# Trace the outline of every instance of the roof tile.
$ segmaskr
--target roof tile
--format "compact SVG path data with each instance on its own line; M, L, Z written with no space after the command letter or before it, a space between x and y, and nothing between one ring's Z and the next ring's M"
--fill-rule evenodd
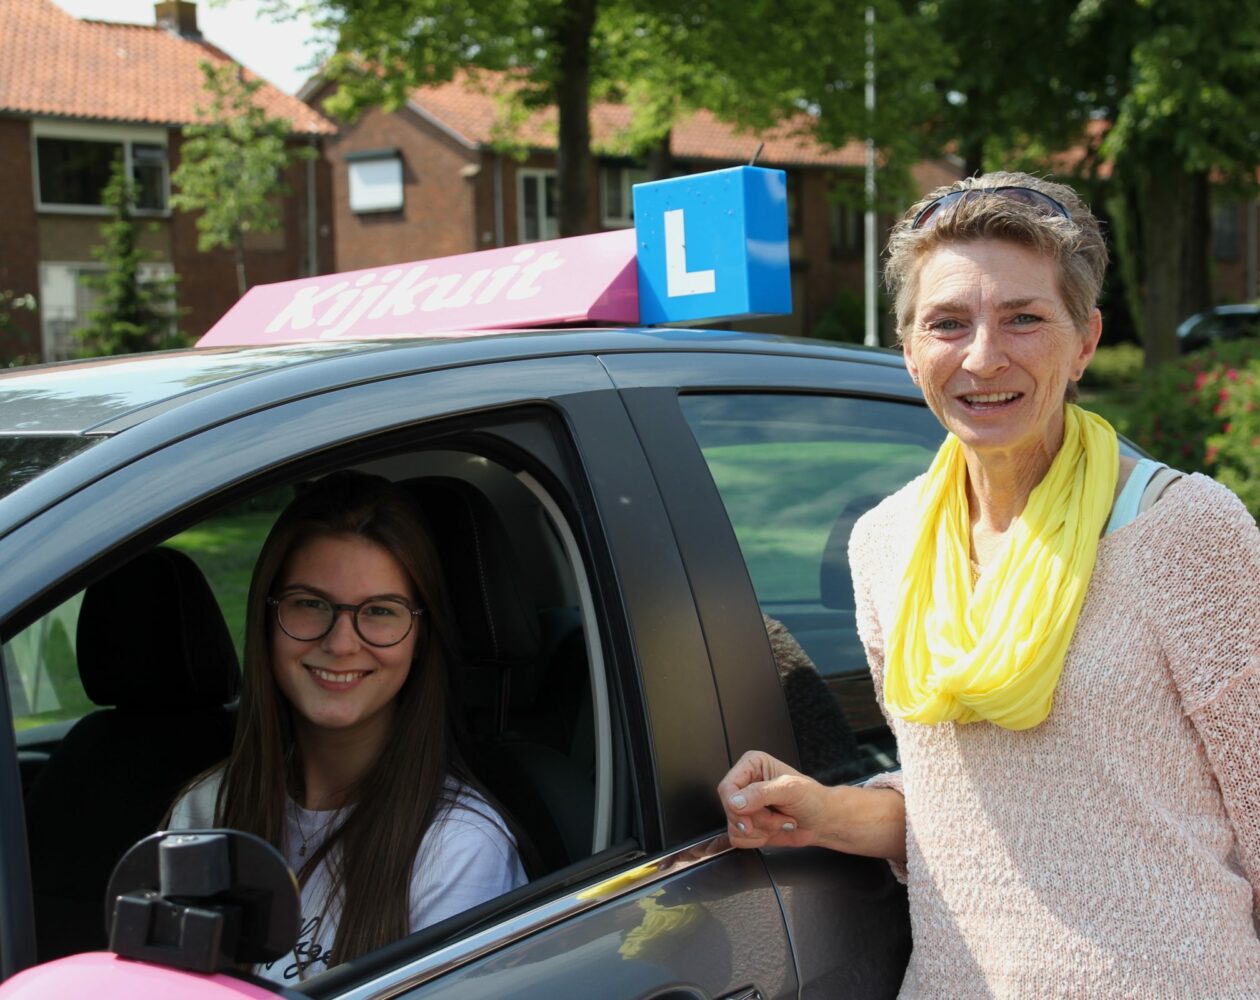
M719 120L709 111L699 110L678 121L671 134L671 152L675 157L688 160L747 161L761 142L765 144L758 163L770 165L861 167L865 161L865 146L855 140L838 149L823 145L809 134L814 121L805 114L761 133L743 130ZM495 124L503 119L501 104L505 90L502 79L488 72L476 76L460 75L450 82L418 88L412 92L411 103L474 146L489 144L495 136ZM616 138L630 123L631 110L628 106L604 102L591 105L592 145L597 152L608 153L616 150ZM556 109L548 108L530 114L515 137L534 149L556 149Z
M120 24L75 19L48 0L0 0L0 111L95 120L180 125L197 121L197 107L209 105L199 64L233 62L227 54L209 42L184 38L155 26ZM264 81L256 98L271 116L287 118L299 134L332 134L335 126L309 106ZM246 70L248 79L259 78Z

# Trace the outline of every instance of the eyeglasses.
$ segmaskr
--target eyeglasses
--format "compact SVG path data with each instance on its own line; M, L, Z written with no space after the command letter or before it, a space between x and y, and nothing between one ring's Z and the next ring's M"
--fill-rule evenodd
M333 629L338 611L350 612L355 631L364 642L374 647L389 647L402 642L410 633L423 609L412 608L400 599L388 597L371 598L358 604L337 603L304 591L266 598L268 605L275 608L278 625L290 637L299 641L313 641L321 639Z
M911 226L911 230L929 228L939 221L942 211L960 201L979 196L996 196L1041 210L1044 214L1057 214L1070 221L1071 215L1063 204L1048 195L1034 189L1016 186L1002 186L991 188L974 188L952 191L931 202L917 214Z

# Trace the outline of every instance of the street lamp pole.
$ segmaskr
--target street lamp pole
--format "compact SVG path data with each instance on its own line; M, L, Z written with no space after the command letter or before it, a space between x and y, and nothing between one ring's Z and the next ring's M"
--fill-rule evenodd
M875 101L875 42L874 35L875 9L867 6L865 13L866 32L865 105L868 116L868 134L865 153L865 194L866 210L864 216L864 280L865 330L864 343L871 346L879 346L877 306L877 251L876 242L877 218L875 209L876 197L876 150L873 136Z

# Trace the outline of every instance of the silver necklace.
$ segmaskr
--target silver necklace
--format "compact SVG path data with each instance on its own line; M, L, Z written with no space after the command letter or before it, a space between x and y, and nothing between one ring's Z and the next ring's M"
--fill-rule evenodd
M303 859L306 855L310 841L325 833L340 814L341 809L333 810L331 816L309 835L304 830L301 819L302 808L295 801L289 800L292 802L294 819L301 842L298 852L298 856Z

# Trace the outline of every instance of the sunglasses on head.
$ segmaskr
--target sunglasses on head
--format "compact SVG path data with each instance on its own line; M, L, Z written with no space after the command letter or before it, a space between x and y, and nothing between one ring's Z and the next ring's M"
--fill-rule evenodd
M973 188L952 191L931 202L917 214L910 228L914 230L928 228L936 224L944 210L958 202L981 196L995 196L1035 208L1046 214L1057 214L1070 221L1071 214L1059 201L1035 189L1016 186L1000 186L991 188Z

